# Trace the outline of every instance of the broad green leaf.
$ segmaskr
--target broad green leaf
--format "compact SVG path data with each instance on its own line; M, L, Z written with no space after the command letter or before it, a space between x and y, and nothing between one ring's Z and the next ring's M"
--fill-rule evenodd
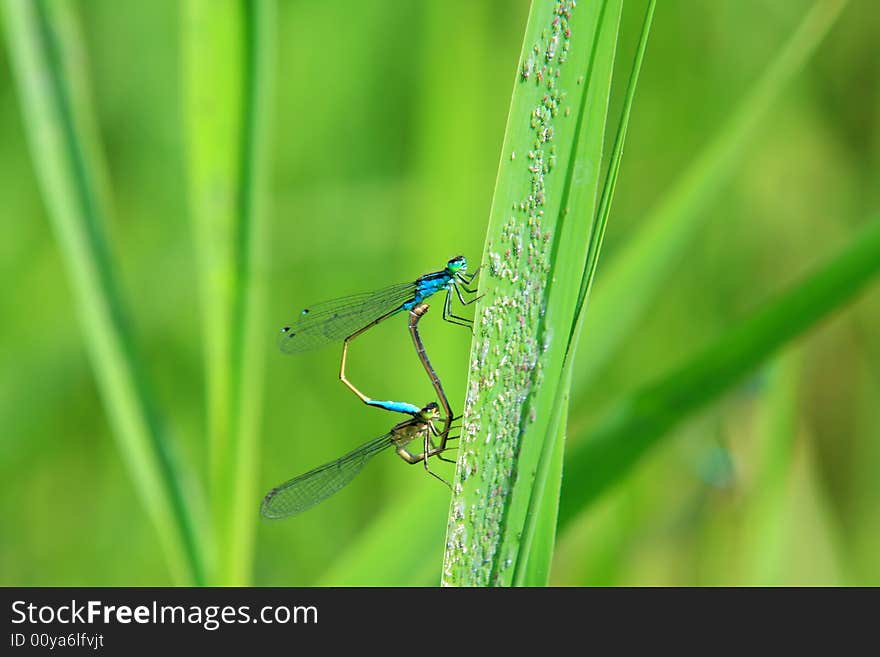
M634 60L626 97L595 218L589 239L585 265L582 274L575 312L568 339L568 348L560 378L562 385L555 401L547 441L538 466L533 495L522 536L519 556L516 564L513 583L517 585L535 586L547 585L555 540L565 434L573 365L584 311L597 268L621 161L626 134L639 74L647 46L655 5L652 0L646 10L641 36Z
M559 474L553 455L559 433L559 398L566 396L564 370L594 218L621 3L613 1L576 5L568 0L536 0L531 8L514 90L490 218L480 281L481 299L477 309L461 444L447 534L442 583L449 585L509 585L520 579L515 574L520 557L526 558L535 525L529 521L541 507L543 494L558 497ZM526 553L519 554L524 535Z

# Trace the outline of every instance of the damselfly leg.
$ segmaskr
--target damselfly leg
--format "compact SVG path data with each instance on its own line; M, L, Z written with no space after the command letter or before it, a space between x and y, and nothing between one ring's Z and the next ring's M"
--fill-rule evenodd
M463 291L470 295L475 295L478 289L469 287L483 266L479 266L472 274L459 273L451 280L444 300L443 315L444 320L457 325L472 329L473 325L473 320L461 316L454 313L452 309L452 295L453 289L462 306L469 306L484 296L482 295L475 296L469 300L464 297Z

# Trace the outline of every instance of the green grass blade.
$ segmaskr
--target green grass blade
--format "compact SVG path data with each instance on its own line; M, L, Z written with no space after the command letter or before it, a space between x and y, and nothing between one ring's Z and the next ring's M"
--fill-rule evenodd
M874 221L854 238L850 245L823 268L735 327L680 368L617 404L569 451L565 463L566 474L560 511L560 523L565 523L614 483L620 481L647 451L676 425L736 383L778 349L789 343L824 317L847 302L880 272L880 222ZM565 486L566 481L577 481L577 486Z
M547 445L542 455L538 470L541 481L536 482L535 493L528 514L519 556L514 572L513 585L518 586L546 586L549 581L552 561L556 542L557 524L567 425L566 421L569 398L569 394L560 395L559 404L560 412L554 412L555 422L551 427ZM566 391L570 386L570 368L566 366L567 375L564 387Z
M758 428L756 432L757 454L754 477L747 498L744 502L743 537L743 560L741 578L741 584L763 586L784 584L785 544L787 505L793 470L799 383L801 373L799 350L779 358L770 369L766 393L760 411Z
M596 203L606 117L621 8L620 1L592 3L575 8L570 1L535 1L531 7L518 74L511 105L488 230L480 286L483 297L477 309L463 431L447 535L442 582L449 585L511 585L529 512L540 507L542 493L557 484L546 476L552 463L558 395L565 395L563 371Z
M849 564L845 557L846 551L845 540L841 532L841 518L830 496L821 456L817 451L817 445L806 436L798 445L784 519L786 532L782 578L786 585L811 586L852 586L862 582L853 579ZM804 545L804 536L809 536L809 546Z
M4 4L7 31L25 123L37 175L68 272L91 365L122 456L145 507L158 532L176 583L195 584L203 582L203 558L192 495L182 480L138 360L106 235L107 202L101 193L101 159L95 124L88 105L82 44L73 15L67 2L7 0Z
M587 304L587 298L593 284L606 229L621 164L625 140L639 75L646 51L651 26L656 6L656 0L650 0L646 11L641 34L635 57L620 121L612 150L609 166L598 207L594 232L591 236L586 266L578 295L577 312L569 340L576 344L581 328L581 318Z
M840 558L845 551L840 533L841 520L828 496L827 483L817 462L816 446L811 439L809 423L800 427L799 401L803 370L801 349L795 349L776 360L769 369L763 403L759 409L753 454L753 472L743 500L740 527L740 584L756 586L813 585L849 585L846 561ZM803 536L810 536L808 550L803 544Z
M262 2L189 0L184 6L184 69L190 196L198 256L204 334L212 511L217 550L213 582L226 585L244 585L250 581L259 494L255 486L263 366L269 334L262 325L265 290L265 228L260 207L264 162L263 150L269 55L272 46L273 2Z
M548 582L555 539L564 448L564 440L574 357L576 351L582 316L598 263L620 166L629 119L655 9L655 2L651 0L647 8L613 148L594 224L591 229L585 265L582 276L573 320L568 337L568 350L565 357L561 379L563 383L557 395L546 443L537 469L534 490L521 540L520 552L515 566L513 584L521 586L544 586ZM607 44L599 50L610 50L614 45ZM611 32L607 31L604 38L608 39Z
M699 230L713 216L705 208L741 162L752 134L786 86L815 52L846 4L845 0L820 0L812 8L728 121L651 213L634 239L627 242L606 267L590 303L589 320L585 322L574 381L575 394L591 384L632 332L657 295L660 288Z

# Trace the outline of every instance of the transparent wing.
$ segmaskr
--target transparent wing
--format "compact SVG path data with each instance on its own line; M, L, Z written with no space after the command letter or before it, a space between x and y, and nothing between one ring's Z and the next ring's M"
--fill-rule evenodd
M342 340L379 318L398 308L404 303L414 298L416 283L410 282L393 286L373 292L357 294L320 303L304 309L296 320L282 328L278 343L281 350L286 353L293 353L313 349L333 341Z
M371 457L393 444L391 432L364 444L340 458L298 476L272 489L265 497L261 506L261 513L265 518L276 519L288 517L302 512L323 501L349 483Z

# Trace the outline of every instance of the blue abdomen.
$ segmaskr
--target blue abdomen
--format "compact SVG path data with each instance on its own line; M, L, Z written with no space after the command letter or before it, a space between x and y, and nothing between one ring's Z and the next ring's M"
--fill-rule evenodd
M417 414L420 410L420 408L414 405L402 402L386 401L374 400L366 401L367 405L373 406L394 412L403 413L411 415Z

